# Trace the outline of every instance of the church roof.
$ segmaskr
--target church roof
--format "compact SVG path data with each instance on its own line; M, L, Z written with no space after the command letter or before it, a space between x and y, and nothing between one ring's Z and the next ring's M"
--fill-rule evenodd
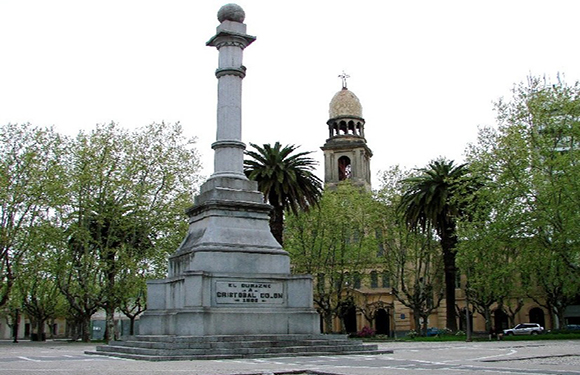
M332 99L329 106L329 119L340 117L357 117L362 118L362 106L357 96L351 91L346 88L344 88L336 93Z

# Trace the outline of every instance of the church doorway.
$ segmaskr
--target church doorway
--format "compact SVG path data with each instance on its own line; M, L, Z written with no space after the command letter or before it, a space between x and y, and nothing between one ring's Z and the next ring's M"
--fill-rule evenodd
M507 314L502 310L497 308L494 312L494 327L496 331L496 332L500 332L506 329L511 328L507 326L509 325L508 318Z
M390 331L390 317L388 313L385 309L379 309L376 314L375 319L375 324L376 334L385 335L389 335Z
M354 304L344 304L342 310L342 318L344 326L346 333L357 333L357 325L356 308Z
M545 328L545 318L544 313L542 309L538 307L534 308L532 308L529 312L529 319L531 323L537 323L541 326Z

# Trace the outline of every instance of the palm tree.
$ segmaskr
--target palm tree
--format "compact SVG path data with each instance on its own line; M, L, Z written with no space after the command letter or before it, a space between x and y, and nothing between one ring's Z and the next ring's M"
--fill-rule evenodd
M400 212L403 216L409 228L422 231L426 233L434 230L439 237L444 259L445 287L445 295L447 307L446 318L446 327L454 331L458 329L455 312L456 254L456 247L458 240L456 232L457 226L457 219L464 214L465 201L464 197L476 189L475 184L471 183L466 164L455 166L453 161L439 159L432 162L425 168L419 169L420 175L403 180L406 186L399 207Z
M251 180L258 181L258 188L264 195L264 201L272 205L273 209L270 218L270 229L277 241L283 246L284 211L290 209L295 215L300 210L307 210L310 206L318 204L322 191L322 181L312 173L316 164L314 159L306 156L312 152L302 152L291 154L299 147L292 145L282 146L277 141L273 147L269 144L264 144L263 148L250 142L255 151L246 151L246 155L251 158L244 161L244 169L246 176Z

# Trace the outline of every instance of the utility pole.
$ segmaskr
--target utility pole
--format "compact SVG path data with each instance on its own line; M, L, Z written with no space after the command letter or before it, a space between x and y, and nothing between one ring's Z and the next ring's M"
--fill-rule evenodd
M468 289L469 271L467 271L466 276L465 294L466 302L466 330L467 328L466 337L466 342L471 342L472 340L472 330L470 318L469 299Z

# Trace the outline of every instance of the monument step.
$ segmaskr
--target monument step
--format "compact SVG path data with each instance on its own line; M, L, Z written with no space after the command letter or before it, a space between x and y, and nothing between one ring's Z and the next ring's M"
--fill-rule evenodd
M362 341L349 339L344 335L259 335L233 336L192 336L186 337L164 336L134 336L125 341L118 341L112 342L108 345L97 346L96 351L85 352L91 354L155 361L176 360L211 359L252 358L295 356L339 355L352 354L378 354L393 353L388 350L378 350L378 345L364 345Z
M303 351L294 351L274 352L270 351L257 353L242 353L233 351L226 353L217 353L208 351L204 353L194 354L185 354L181 353L165 354L129 353L125 353L117 351L87 351L86 354L107 356L137 360L158 361L173 361L196 360L217 360L247 358L263 358L313 356L357 355L369 355L392 354L393 350L372 350L364 348L357 350L339 350L325 351L318 348L303 348Z
M318 340L347 340L349 336L342 334L273 334L271 335L222 335L200 336L186 336L164 335L143 335L127 336L125 340L132 341L165 342L177 343L184 342L231 342L254 341L276 341L280 342L287 341Z
M230 341L200 342L177 342L143 341L116 341L110 345L117 346L158 349L199 349L236 348L282 347L303 346L301 347L316 346L335 346L339 345L344 346L358 346L357 341L351 340L342 340L338 339L332 340L319 340L314 339L310 340L298 340L276 341L270 340L248 341Z
M351 351L349 352L358 352L377 348L368 348L363 346L341 345L327 345L325 346L296 346L274 347L258 347L228 348L196 349L158 349L137 347L121 346L105 346L97 347L97 352L135 354L161 356L170 356L174 355L183 356L193 356L207 354L209 353L218 355L227 354L253 355L254 356L265 354L279 354L284 353L289 354L307 351L337 352Z

